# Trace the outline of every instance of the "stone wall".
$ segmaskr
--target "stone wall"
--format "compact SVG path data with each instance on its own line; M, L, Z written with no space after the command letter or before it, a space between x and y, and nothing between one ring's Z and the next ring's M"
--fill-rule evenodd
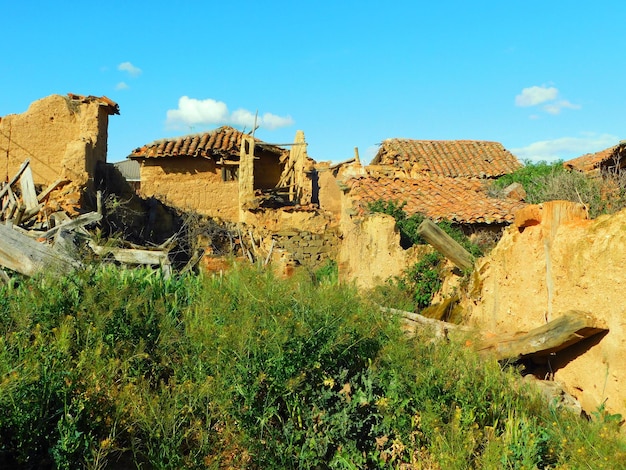
M147 158L141 160L141 185L140 194L145 197L153 196L168 205L184 210L191 210L207 216L215 217L228 221L239 221L239 186L238 181L223 181L221 171L212 159L186 157L175 157L173 158Z
M333 229L320 233L315 233L307 231L301 231L294 229L290 229L277 232L271 235L274 242L274 249L283 251L289 254L290 258L298 264L314 270L326 265L329 260L336 260L338 255L341 242L341 236L338 230Z
M32 103L25 113L8 115L0 119L0 154L4 160L2 166L4 180L13 176L25 160L29 158L35 184L47 185L60 178L69 179L82 186L90 186L93 181L97 163L106 161L107 151L108 119L109 115L118 113L117 105L106 98L52 95Z

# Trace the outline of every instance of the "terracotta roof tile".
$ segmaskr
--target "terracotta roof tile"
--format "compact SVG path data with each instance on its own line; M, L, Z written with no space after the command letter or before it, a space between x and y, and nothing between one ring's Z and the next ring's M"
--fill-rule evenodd
M581 156L567 161L562 164L567 168L584 172L591 171L600 167L605 163L612 163L612 159L624 159L626 156L626 142L621 142L617 145L600 151L595 153L587 154Z
M403 139L394 138L385 140L382 144L376 156L372 161L372 165L391 165L404 170L448 177L464 177L493 178L513 172L522 166L518 159L497 142L462 140L438 141Z
M160 139L133 150L129 157L134 159L141 158L163 158L181 156L188 156L210 158L231 156L238 159L243 133L229 126L224 126L208 132L188 135L167 139ZM257 144L265 150L279 154L283 153L284 149L268 144L256 139Z
M518 200L492 198L488 196L484 180L473 178L424 177L408 179L388 178L359 177L350 179L345 182L357 211L363 213L367 208L367 204L381 199L395 201L400 204L405 203L404 209L407 214L421 213L435 221L446 220L457 223L483 223L487 224L502 223L512 223L515 212L526 204Z

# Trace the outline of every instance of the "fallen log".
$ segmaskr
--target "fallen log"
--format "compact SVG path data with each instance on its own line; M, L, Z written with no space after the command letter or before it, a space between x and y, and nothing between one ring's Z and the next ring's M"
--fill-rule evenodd
M99 246L90 241L89 245L96 255L103 256L112 255L115 260L124 263L141 265L139 264L156 265L164 265L169 263L168 253L164 251L158 250L134 249L128 249L111 247Z
M498 361L507 359L514 360L526 356L546 356L564 349L582 340L603 332L609 331L606 325L587 312L573 310L569 311L546 324L527 332L521 332L501 334L482 332L467 326L446 322L425 317L419 314L386 307L379 307L383 311L398 315L403 319L405 328L409 334L413 335L416 329L427 329L433 332L435 339L448 338L452 335L456 335L460 339L465 339L467 345L471 346L476 338L475 350L481 354L492 354Z
M12 270L28 276L33 276L44 272L48 272L59 275L64 275L81 266L79 261L70 257L63 253L59 252L49 245L38 242L6 225L0 224L0 265Z
M587 312L571 310L544 325L526 332L521 332L512 334L500 335L484 340L476 346L476 350L481 353L493 353L498 360L509 359L517 359L523 356L546 356L564 349L582 340L608 330L606 325Z

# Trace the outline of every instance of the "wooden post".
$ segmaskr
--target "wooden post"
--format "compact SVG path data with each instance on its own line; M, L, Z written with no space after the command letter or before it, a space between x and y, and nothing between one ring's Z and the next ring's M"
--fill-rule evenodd
M244 220L245 206L254 199L254 150L255 144L253 136L242 135L240 153L240 158L238 179L239 183L239 203L240 221Z
M295 145L290 149L288 166L292 168L289 192L289 200L292 202L299 200L302 192L304 173L304 161L306 157L306 146L304 132L298 129L294 141Z
M418 234L444 256L451 261L458 267L463 270L469 270L473 268L473 259L472 255L429 219L425 219L420 225L417 230Z
M20 184L22 192L22 199L24 202L27 211L31 211L37 209L38 201L31 168L29 165L24 170L22 175L20 179Z

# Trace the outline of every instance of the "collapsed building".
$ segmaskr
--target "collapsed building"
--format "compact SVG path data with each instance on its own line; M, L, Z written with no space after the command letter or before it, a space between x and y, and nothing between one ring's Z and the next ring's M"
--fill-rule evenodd
M513 212L523 204L521 200L493 198L487 191L488 182L521 166L518 160L498 143L478 141L422 141L407 139L387 139L370 165L363 166L357 156L342 163L317 162L308 155L304 132L298 131L293 142L281 144L268 143L228 126L201 133L155 141L133 149L127 161L112 165L106 164L107 129L109 115L119 114L119 106L107 98L69 94L65 97L54 95L33 103L25 114L5 116L0 122L0 147L6 154L7 178L25 159L30 158L34 181L42 186L62 177L80 187L82 196L96 189L120 192L121 170L133 173L123 195L130 201L133 187L146 203L133 202L137 211L146 209L149 213L140 220L121 220L118 225L132 226L135 233L150 234L163 227L160 241L176 230L163 207L170 207L239 226L239 230L249 245L249 251L268 261L278 260L287 265L301 265L315 270L330 260L338 261L343 278L368 286L402 271L412 256L399 245L399 236L390 217L368 215L368 204L380 199L396 201L409 215L419 212L436 221L447 220L465 228L488 227L497 229L511 222Z

